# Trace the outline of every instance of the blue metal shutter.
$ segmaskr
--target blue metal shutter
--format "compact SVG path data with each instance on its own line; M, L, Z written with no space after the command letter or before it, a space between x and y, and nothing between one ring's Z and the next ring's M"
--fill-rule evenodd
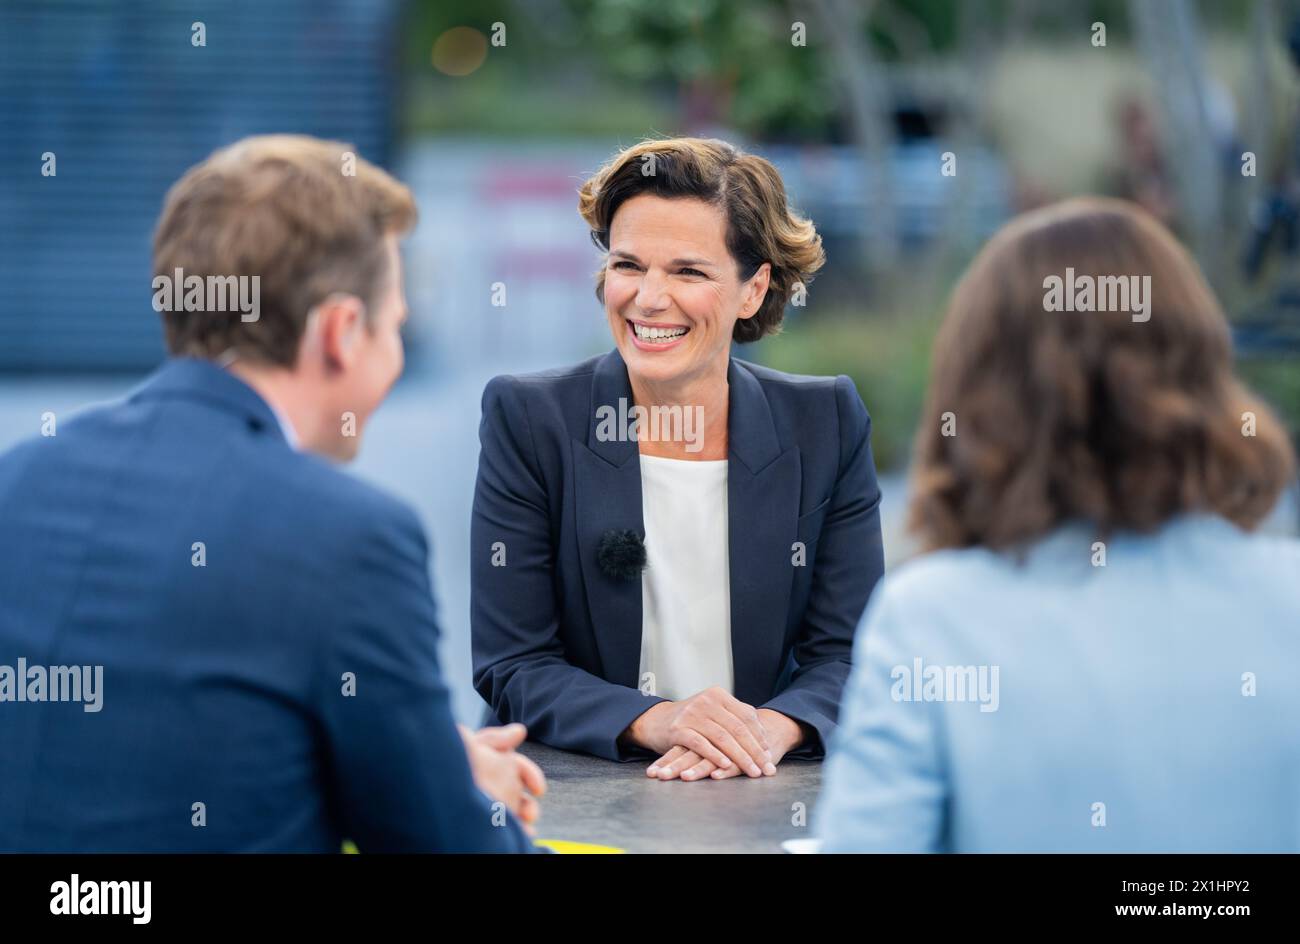
M166 190L186 169L220 146L254 133L297 132L351 141L369 159L386 164L392 124L397 4L394 0L223 0L219 2L136 0L19 3L0 0L0 370L141 369L157 363L164 355L159 317L151 307L150 236ZM191 45L191 23L205 23L207 47ZM57 177L41 176L43 152L56 154Z

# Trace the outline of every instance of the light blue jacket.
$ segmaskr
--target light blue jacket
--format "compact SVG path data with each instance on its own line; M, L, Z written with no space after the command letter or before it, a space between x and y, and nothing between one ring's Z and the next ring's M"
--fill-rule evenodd
M918 558L887 576L871 600L856 637L852 670L813 825L828 851L1300 851L1300 542L1246 534L1218 516L1190 515L1173 520L1154 536L1117 535L1105 544L1103 567L1096 536L1082 524L1067 525L1031 547L1022 561L981 549L939 552Z

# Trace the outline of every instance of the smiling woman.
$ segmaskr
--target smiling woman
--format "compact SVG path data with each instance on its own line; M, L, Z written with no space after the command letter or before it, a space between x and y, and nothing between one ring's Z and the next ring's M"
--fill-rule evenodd
M580 188L579 211L592 230L592 239L603 249L610 251L611 268L618 270L625 259L635 267L640 262L614 243L613 223L618 210L636 196L651 195L676 201L664 207L670 214L697 212L703 207L713 209L711 224L725 219L725 226L692 227L707 242L710 236L722 237L726 246L711 245L711 253L668 260L671 267L685 277L717 275L722 264L736 268L739 282L747 282L766 266L761 304L735 325L735 340L744 344L778 331L787 301L798 284L806 284L825 262L820 239L812 223L788 208L784 185L773 164L759 157L745 154L723 141L695 139L648 140L622 152ZM597 272L597 296L603 303L608 279L606 267Z
M622 152L580 188L579 210L606 256L596 284L616 349L568 369L493 379L484 393L480 464L473 514L472 604L475 684L501 721L522 721L544 743L621 760L657 758L646 772L663 780L771 776L784 756L820 757L834 728L857 620L883 568L878 511L880 496L869 444L870 419L850 380L787 375L734 359L730 347L778 332L789 297L823 265L823 250L813 224L790 209L781 177L770 163L721 141L680 138L644 142ZM609 435L609 416L665 414L700 417L688 438L685 424L635 424L635 435ZM636 567L604 567L611 538L637 542Z

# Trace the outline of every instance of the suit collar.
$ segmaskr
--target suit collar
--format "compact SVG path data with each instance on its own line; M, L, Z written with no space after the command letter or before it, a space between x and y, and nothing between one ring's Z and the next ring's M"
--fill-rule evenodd
M239 378L208 360L186 357L170 358L127 397L131 400L177 397L201 401L242 418L253 430L266 431L287 442L281 423L268 403L251 387Z
M744 362L731 358L728 370L729 398L728 433L729 451L745 465L751 473L757 474L783 453L783 449L777 434L768 400L758 379Z
M757 706L772 696L780 671L793 573L790 554L796 537L802 474L800 453L796 447L782 448L766 396L756 376L743 361L731 360L728 367L729 405L728 523L730 566L731 627L735 696ZM599 408L618 410L621 397L631 409L632 395L626 365L616 349L597 362L592 381L591 417L586 444L573 440L579 550L588 603L606 679L622 685L637 687L643 617L641 580L617 580L600 571L597 561L602 537L612 530L632 530L644 537L639 448L629 437L598 436Z
M619 468L640 452L637 442L626 436L620 435L612 437L601 434L600 429L603 417L612 409L615 415L620 417L633 406L633 398L628 371L619 351L615 348L597 362L591 385L591 408L589 412L589 427L587 439L587 448L610 464Z

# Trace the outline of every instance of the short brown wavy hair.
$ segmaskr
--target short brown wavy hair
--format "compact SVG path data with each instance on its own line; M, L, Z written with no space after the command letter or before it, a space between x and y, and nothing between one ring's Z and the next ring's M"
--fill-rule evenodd
M391 269L384 243L386 235L404 233L416 223L417 208L409 189L360 156L350 144L298 135L266 135L246 138L218 150L190 169L169 190L153 237L154 275L171 277L176 268L197 276L257 276L260 281L260 318L247 323L224 312L166 311L162 316L168 350L174 355L213 359L231 348L247 359L288 367L294 365L310 309L336 291L354 295L366 302L368 315Z
M738 265L742 281L750 279L764 262L771 264L770 284L763 303L752 318L737 320L732 336L737 343L751 342L779 331L785 307L798 284L808 285L825 260L821 240L812 223L790 208L782 179L773 164L721 140L681 137L647 140L621 151L580 187L579 212L590 227L593 241L607 253L611 223L619 207L631 197L646 193L668 198L696 198L721 208L727 220L726 246ZM604 266L597 274L596 295L604 303ZM652 166L653 174L642 172Z
M979 545L1001 550L1024 544L1072 518L1088 521L1103 535L1121 529L1150 532L1181 511L1212 512L1250 529L1269 511L1294 474L1293 450L1283 426L1234 376L1229 326L1197 264L1160 223L1135 206L1116 200L1084 197L1031 212L1008 223L982 250L957 285L933 352L931 382L915 449L910 525L928 549ZM1065 276L1068 267L1078 276L1150 276L1149 321L1134 321L1131 311L1046 311L1045 279ZM1255 436L1245 435L1246 412L1255 414Z

